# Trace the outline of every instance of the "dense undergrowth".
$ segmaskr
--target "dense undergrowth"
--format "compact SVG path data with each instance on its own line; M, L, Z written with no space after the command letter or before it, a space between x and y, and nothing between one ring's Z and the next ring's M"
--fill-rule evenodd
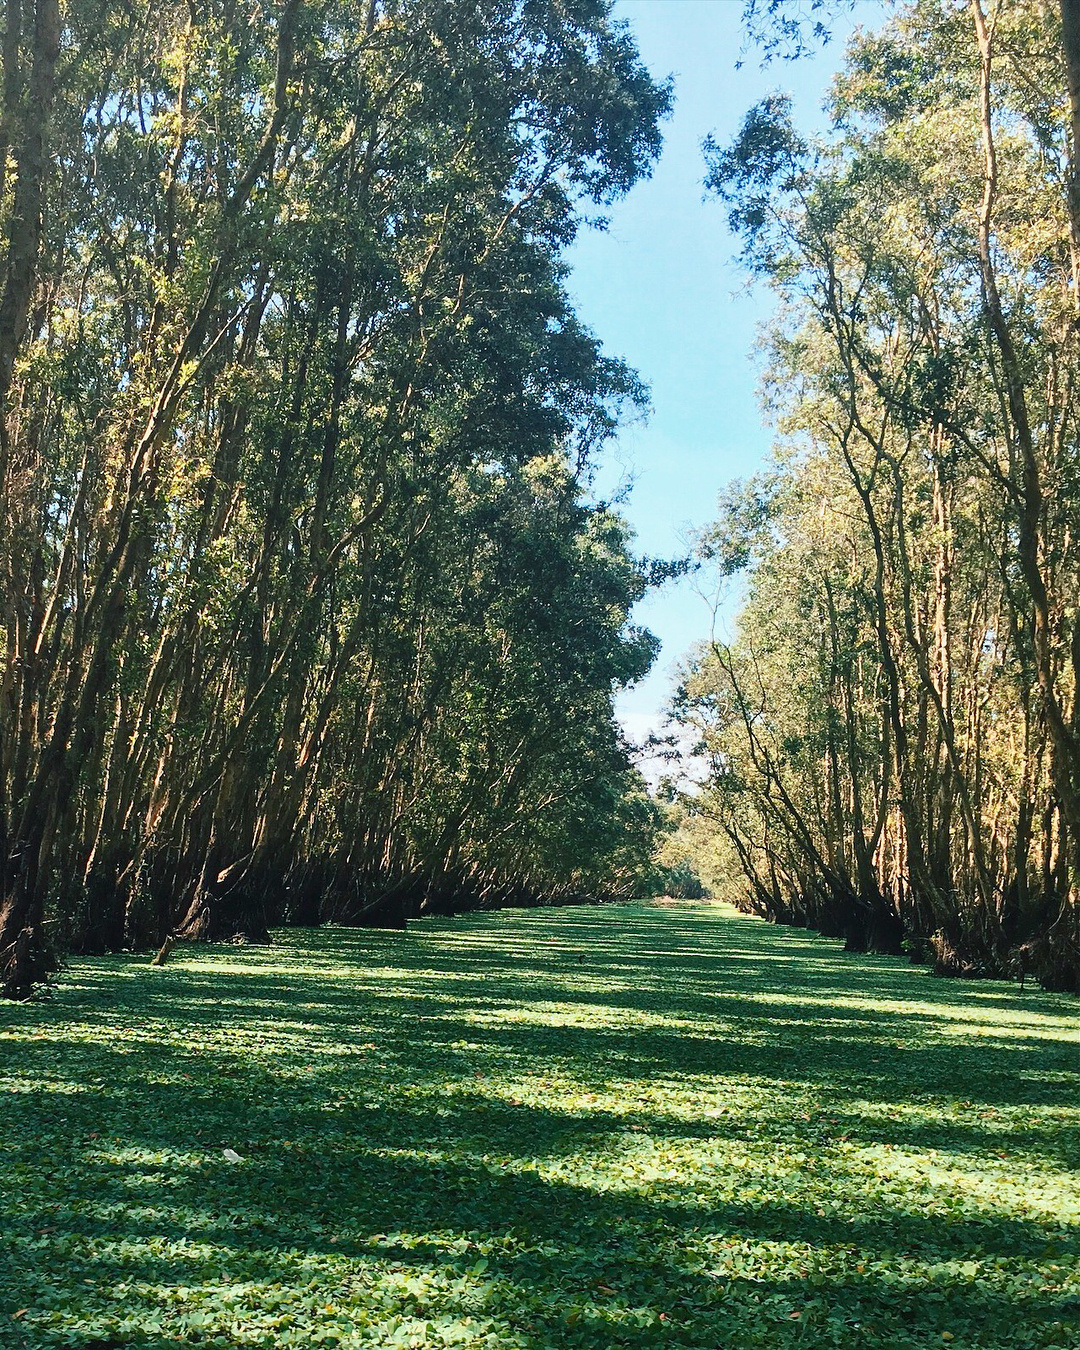
M5 1198L0 1224L0 1345L9 1350L56 1346L287 1346L695 1347L1068 1347L1080 1333L1080 1210L1075 1185L1078 1064L1074 1002L1004 984L940 981L897 960L844 955L835 943L707 907L668 910L644 907L431 919L403 933L290 930L271 949L185 949L163 970L128 955L77 960L47 1003L0 1008Z

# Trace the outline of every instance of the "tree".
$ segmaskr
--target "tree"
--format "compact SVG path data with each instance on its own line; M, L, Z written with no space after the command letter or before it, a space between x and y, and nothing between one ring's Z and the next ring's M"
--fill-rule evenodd
M651 79L605 0L556 5L525 0L282 0L252 16L225 0L155 7L38 0L32 27L9 5L3 52L8 171L0 191L6 282L0 313L2 635L0 821L5 862L0 915L3 990L22 997L63 947L105 949L174 937L259 936L274 918L379 914L396 922L477 859L470 804L492 781L500 687L490 717L466 715L473 672L530 662L531 591L543 569L497 543L521 516L520 495L542 465L564 483L550 547L571 552L609 517L585 500L591 461L625 409L641 405L639 384L578 325L563 289L561 255L583 217L627 189L655 158L669 91ZM641 641L610 621L558 635L586 647L577 683L559 687L586 726L560 748L605 743L608 794L591 797L589 810L621 812L621 791L636 791L611 725L611 685L640 667ZM610 615L623 615L641 583L622 534L612 543ZM553 734L567 712L516 670L514 699ZM500 885L530 885L517 863L524 808L493 865ZM568 764L556 756L530 768L535 803L566 782ZM506 574L519 601L496 619Z
M1080 831L1076 815L1080 653L1076 374L1078 369L1073 194L1076 155L1069 117L1068 24L1055 32L1038 5L999 6L989 17L977 0L965 12L936 3L907 6L882 32L856 38L834 92L834 139L813 147L796 134L782 99L755 108L734 147L709 147L710 179L744 236L747 262L785 297L767 388L789 440L737 644L700 655L686 684L686 714L716 737L717 766L710 804L749 878L748 902L770 913L846 934L850 945L909 950L947 972L1004 971L1029 966L1052 988L1080 986Z

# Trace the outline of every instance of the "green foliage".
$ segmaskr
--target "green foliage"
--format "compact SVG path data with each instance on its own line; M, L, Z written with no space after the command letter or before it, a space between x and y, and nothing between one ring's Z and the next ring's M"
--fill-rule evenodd
M579 885L618 894L632 885L628 830L641 789L612 717L612 690L643 675L656 644L627 620L646 583L624 522L589 495L597 456L617 425L646 406L642 383L579 323L565 290L563 252L583 222L651 169L671 91L652 79L606 0L403 0L163 4L146 11L89 0L41 1L61 26L54 99L7 109L14 173L0 179L0 290L23 287L27 322L0 323L0 688L6 713L0 725L0 987L22 996L41 972L48 944L95 949L261 929L270 921L331 917L395 922L427 908L562 895ZM0 53L8 91L50 68L39 25L23 24ZM46 202L42 239L22 238L28 185ZM569 831L577 831L576 872L566 870Z
M770 283L781 303L766 342L765 404L780 431L773 465L761 479L728 490L698 552L724 578L742 572L744 602L734 642L705 644L690 656L674 712L697 736L710 765L710 783L690 808L719 842L701 853L743 879L741 902L758 913L843 936L854 950L908 951L948 974L1034 974L1052 988L1080 991L1080 512L1077 291L1080 280L1080 109L1068 97L1080 84L1080 22L1073 6L919 3L901 4L879 33L857 32L833 89L831 134L811 144L793 128L789 101L775 95L750 111L732 146L705 145L709 186L727 204L749 268ZM782 40L799 41L800 22L765 0L748 8Z
M0 1065L6 1097L2 1158L7 1187L0 1223L0 1343L8 1350L107 1345L156 1350L181 1342L204 1347L362 1346L574 1348L958 1345L966 1350L1064 1350L1078 1335L1080 1215L1071 1171L1078 1120L1074 1006L1062 999L998 984L956 985L892 960L843 956L832 943L711 908L635 907L425 921L401 935L288 931L272 949L192 949L158 972L131 956L77 960L48 1002L0 1009Z
M832 41L832 27L836 18L854 8L857 0L808 0L804 3L793 4L788 0L744 0L743 19L747 37L757 48L765 66L774 60L795 61Z

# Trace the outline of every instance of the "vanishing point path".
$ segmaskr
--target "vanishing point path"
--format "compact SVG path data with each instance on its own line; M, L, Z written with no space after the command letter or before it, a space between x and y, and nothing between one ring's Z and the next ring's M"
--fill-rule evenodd
M844 955L834 943L711 908L640 907L499 914L417 924L406 933L285 932L273 948L188 951L157 971L142 956L77 960L47 1004L0 1008L3 1129L0 1135L0 1348L213 1347L734 1347L1072 1347L1080 1343L1077 1002L1003 984L942 982L900 961Z

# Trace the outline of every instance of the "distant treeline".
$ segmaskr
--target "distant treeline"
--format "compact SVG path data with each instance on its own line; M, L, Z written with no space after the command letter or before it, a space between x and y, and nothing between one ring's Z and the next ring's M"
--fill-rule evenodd
M852 948L908 953L947 974L1032 974L1050 988L1080 990L1080 8L1076 2L934 3L906 4L883 30L856 38L834 90L834 135L818 146L799 137L780 98L752 110L735 145L709 148L710 184L728 204L750 268L776 286L783 308L768 340L764 393L782 432L774 470L731 492L701 551L727 575L748 574L736 640L699 649L678 698L678 715L699 732L712 780L690 805L713 875L732 868L743 875L742 903L766 916L845 937Z
M640 384L578 325L564 290L562 257L586 209L601 209L650 168L668 102L603 0L281 0L265 4L15 0L5 6L0 129L0 985L23 996L63 949L102 950L184 936L260 935L271 922L396 922L429 909L630 893L649 861L657 819L612 718L612 690L647 670L656 644L626 618L650 579L629 553L625 523L587 493L594 456L622 415L643 405Z

